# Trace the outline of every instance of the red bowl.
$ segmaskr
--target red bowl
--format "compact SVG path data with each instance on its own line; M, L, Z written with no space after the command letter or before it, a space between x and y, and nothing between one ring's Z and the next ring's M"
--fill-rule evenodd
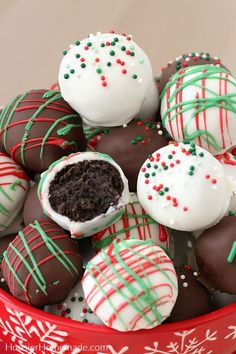
M136 332L118 332L102 326L84 323L62 318L39 310L21 302L0 289L0 306L1 310L0 321L0 339L5 344L5 348L11 352L38 354L75 354L79 353L114 354L167 354L171 353L180 354L232 354L236 353L236 303L227 306L219 310L203 316L189 320L170 324L162 325L151 330L143 330Z

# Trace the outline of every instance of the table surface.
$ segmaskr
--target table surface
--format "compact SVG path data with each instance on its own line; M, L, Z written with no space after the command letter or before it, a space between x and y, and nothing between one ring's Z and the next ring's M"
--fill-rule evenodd
M227 67L236 72L235 20L236 6L236 0L200 0L196 1L182 0L175 1L157 0L85 0L59 0L55 1L41 0L0 0L0 41L1 45L0 74L1 79L0 102L4 104L12 97L28 89L48 87L57 77L58 68L63 52L71 42L85 37L91 32L115 30L120 33L133 34L135 40L140 44L150 57L156 75L160 72L159 68L164 65L171 59L185 52L197 51L206 51L221 58Z

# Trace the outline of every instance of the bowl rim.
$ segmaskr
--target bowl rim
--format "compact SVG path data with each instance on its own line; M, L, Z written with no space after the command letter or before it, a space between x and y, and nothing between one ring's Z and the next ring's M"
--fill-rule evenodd
M0 302L2 301L6 307L8 306L15 308L19 308L23 312L32 317L36 317L41 320L44 321L52 322L60 327L66 327L75 330L84 330L95 333L99 334L122 335L128 335L153 334L159 334L168 332L172 332L178 330L183 330L190 327L197 327L200 325L217 320L219 320L235 312L236 317L236 302L229 304L222 308L192 319L180 321L172 323L164 324L158 326L152 329L142 329L137 331L131 332L121 332L102 325L82 322L68 318L61 317L56 315L34 307L30 305L19 300L8 293L4 290L0 288Z

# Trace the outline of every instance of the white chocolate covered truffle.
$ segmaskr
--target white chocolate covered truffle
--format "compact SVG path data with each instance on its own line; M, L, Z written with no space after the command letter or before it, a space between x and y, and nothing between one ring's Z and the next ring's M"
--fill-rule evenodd
M225 68L207 64L183 68L172 76L162 92L161 97L161 115L163 125L174 140L179 142L184 141L194 142L209 151L214 155L224 152L236 143L236 81Z
M149 241L133 240L123 240L119 242L114 241L109 247L105 248L94 257L87 265L82 284L86 301L95 314L102 320L105 325L119 331L135 331L141 329L149 329L155 327L164 321L170 314L177 298L178 288L176 274L172 262L163 250L163 249Z
M232 186L226 175L222 166L218 160L212 156L209 152L194 144L172 143L167 146L160 149L153 153L145 162L141 168L138 177L137 190L139 201L148 214L155 220L164 225L180 231L195 231L208 228L220 221L223 217L229 205L232 193Z
M110 243L114 240L118 241L132 239L136 239L145 241L150 240L161 247L169 254L170 248L173 251L171 236L170 231L164 226L158 223L150 217L142 207L138 200L136 193L131 193L131 199L130 203L125 206L125 211L121 218L104 230L101 231L92 236L93 244L96 251L100 251L101 249L110 245Z
M220 162L221 163L226 175L232 184L233 189L233 193L231 199L229 207L228 207L226 215L229 213L236 213L236 160L234 156L228 152L216 156L216 157Z
M61 63L59 71L59 84L63 98L80 114L84 122L92 126L106 126L108 127L124 125L128 123L140 112L140 116L148 118L156 113L158 106L158 92L154 81L152 69L149 59L145 53L133 40L131 36L121 35L110 33L101 34L99 31L96 35L91 35L80 42L78 41L66 52Z
M3 153L0 153L0 231L6 230L9 225L11 224L18 214L22 207L28 190L28 178L23 169L14 162L10 157ZM5 231L0 237L6 235Z
M84 152L72 154L55 162L42 174L38 189L39 198L45 213L60 226L69 231L74 238L80 238L89 236L106 228L122 216L126 204L129 203L130 197L128 187L128 182L119 166L110 156L96 152Z

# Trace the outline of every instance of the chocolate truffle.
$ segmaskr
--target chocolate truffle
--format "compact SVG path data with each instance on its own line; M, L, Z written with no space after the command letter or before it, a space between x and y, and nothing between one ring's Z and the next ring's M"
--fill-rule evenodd
M108 133L103 135L97 144L97 151L110 155L121 167L129 182L129 188L131 192L135 192L137 189L137 179L140 168L145 160L152 152L164 146L168 143L161 129L157 127L157 124L152 121L143 122L141 119L135 119L126 127L120 127L111 129Z
M149 241L133 240L123 240L119 242L115 241L96 255L87 265L85 273L82 280L82 284L86 302L94 312L103 322L107 326L120 331L136 331L140 329L150 329L159 325L169 316L175 303L178 291L177 284L177 279L173 264L166 254L163 249Z
M162 71L161 75L159 79L158 85L160 92L162 91L172 75L181 69L183 69L192 66L205 64L209 64L216 65L224 67L221 62L221 60L216 57L211 57L210 54L201 52L200 53L196 52L191 52L193 53L184 54L180 56L175 58L174 60L169 62L166 66L161 69Z
M21 167L16 164L10 157L3 153L0 153L0 231L6 230L16 217L23 206L27 193L29 183L28 182L29 179Z
M104 230L101 231L92 236L93 243L95 248L97 252L103 248L109 246L114 240L118 241L132 239L146 240L150 240L164 249L167 254L169 254L171 244L171 238L170 231L164 226L159 224L151 218L141 206L135 193L131 193L131 199L130 203L125 206L125 211L121 218Z
M79 253L77 245L57 224L44 221L37 221L29 225L19 233L6 250L3 255L2 267L3 275L7 283L12 294L17 298L36 307L59 303L65 299L72 288L82 275L82 258Z
M12 234L12 235L5 236L0 238L0 258L2 262L3 254L8 247L10 243L11 242L12 242L16 235ZM1 288L6 291L9 292L9 289L2 272L1 265L0 266L0 288Z
M236 216L225 216L219 223L208 230L204 231L202 235L197 240L195 244L195 249L196 259L199 270L199 275L198 280L206 287L210 290L218 290L236 295Z
M48 221L50 222L51 220L44 212L37 194L38 184L39 183L35 183L29 190L26 198L25 201L23 209L23 218L25 225L27 225L35 221L35 220Z
M55 91L37 90L32 90L14 98L4 108L1 114L0 120L1 138L7 153L19 164L27 170L40 173L48 168L49 165L56 160L75 151L84 151L86 147L86 143L82 128L82 124L80 116L63 100L60 93Z
M130 198L127 180L118 164L109 156L95 152L84 152L71 155L53 163L45 173L43 174L39 184L38 190L40 201L47 215L62 227L67 230L69 230L74 238L82 238L93 234L106 228L120 218L124 211L124 206L129 202Z
M178 279L178 294L177 299L170 316L166 322L175 322L190 319L211 312L213 308L210 301L210 297L205 287L197 281L197 277L198 273L192 270L191 266L185 266L181 267L176 267L176 271Z

